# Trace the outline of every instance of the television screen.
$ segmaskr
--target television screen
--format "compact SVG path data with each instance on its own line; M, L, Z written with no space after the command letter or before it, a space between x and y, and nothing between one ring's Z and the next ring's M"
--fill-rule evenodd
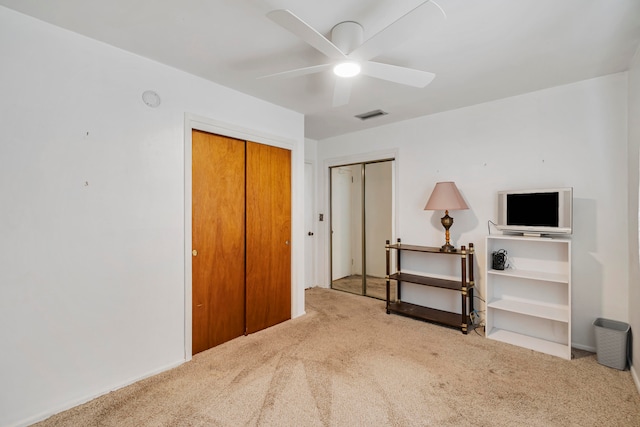
M526 193L518 194L516 193L507 195L507 219L506 224L512 226L555 227L559 226L559 192L546 192L544 193Z
M557 235L567 235L572 234L573 189L570 187L558 188L549 188L525 190L507 190L498 192L498 220L496 227L504 233L521 233L528 236Z

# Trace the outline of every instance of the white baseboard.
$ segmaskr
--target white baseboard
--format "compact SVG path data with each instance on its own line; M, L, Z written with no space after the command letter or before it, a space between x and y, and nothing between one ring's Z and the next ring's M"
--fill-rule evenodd
M303 312L299 314L296 316L292 317L292 320L296 318L302 317L302 316L306 315L306 311L303 311Z
M638 391L640 394L640 378L639 378L634 366L631 366L630 370L635 384Z
M91 394L76 400L70 401L57 407L52 408L46 411L23 420L8 427L25 427L46 419L54 415L80 405L99 397L147 378L172 369L185 363L185 360L180 360L147 373L141 376L135 377L121 383Z
M575 343L572 343L572 347L578 349L591 352L594 353L596 353L596 347L588 346Z

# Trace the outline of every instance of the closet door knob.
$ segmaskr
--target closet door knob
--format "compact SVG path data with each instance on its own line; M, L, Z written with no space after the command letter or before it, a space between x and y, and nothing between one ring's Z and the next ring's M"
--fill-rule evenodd
M197 250L193 249L195 250L192 250L192 254L194 257L198 255L198 254Z
M287 245L289 245L289 240L286 240L285 243Z

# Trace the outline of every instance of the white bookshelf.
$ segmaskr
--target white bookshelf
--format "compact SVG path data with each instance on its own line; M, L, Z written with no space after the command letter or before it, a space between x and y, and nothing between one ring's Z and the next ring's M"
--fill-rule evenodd
M486 237L486 270L485 278L487 302L486 321L487 338L496 340L571 360L571 241L567 239L530 237L506 235L491 235ZM502 249L507 250L508 266L505 270L496 270L492 268L493 252Z

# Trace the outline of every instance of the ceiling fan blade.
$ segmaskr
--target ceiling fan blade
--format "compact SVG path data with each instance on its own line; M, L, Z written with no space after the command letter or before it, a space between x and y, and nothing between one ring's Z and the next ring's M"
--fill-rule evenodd
M428 85L435 77L434 73L408 68L370 61L363 63L361 73L376 78L414 87L422 88Z
M349 54L349 58L361 61L365 61L373 58L384 52L388 52L414 35L417 29L423 27L427 18L433 14L433 10L431 5L432 1L428 0L422 3L374 35L365 41L364 43ZM434 5L444 13L438 5L434 3Z
M351 79L347 78L337 78L335 83L333 99L332 106L337 107L345 105L349 103L352 85Z
M288 10L282 9L274 10L268 13L267 17L277 24L300 38L310 45L330 58L335 59L346 59L347 57L342 51L329 40L301 19Z
M257 79L272 78L289 78L311 74L318 73L330 68L332 64L322 64L320 65L290 70L276 73L259 77Z

